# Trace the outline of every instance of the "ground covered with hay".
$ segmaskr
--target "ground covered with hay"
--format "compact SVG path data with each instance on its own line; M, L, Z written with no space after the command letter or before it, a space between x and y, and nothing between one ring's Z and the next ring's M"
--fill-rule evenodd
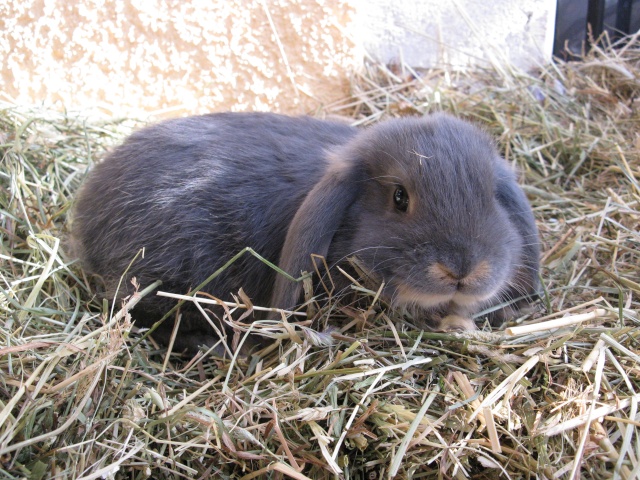
M596 49L581 62L551 65L536 75L525 75L496 62L492 68L464 73L442 71L412 72L408 67L372 65L354 79L352 99L325 109L365 125L393 115L418 115L442 109L480 123L498 138L504 155L519 167L537 218L544 247L542 277L546 290L535 311L494 332L486 325L475 333L449 334L417 331L376 303L375 292L361 291L377 307L364 311L345 310L330 322L282 323L262 330L274 339L268 348L250 357L183 359L141 338L127 312L137 297L122 305L95 300L81 271L62 251L69 205L90 164L98 161L136 125L131 121L105 121L6 104L0 105L0 268L0 478L91 478L312 478L378 479L383 478L637 478L640 474L640 339L639 321L640 298L640 42L633 39L615 49Z

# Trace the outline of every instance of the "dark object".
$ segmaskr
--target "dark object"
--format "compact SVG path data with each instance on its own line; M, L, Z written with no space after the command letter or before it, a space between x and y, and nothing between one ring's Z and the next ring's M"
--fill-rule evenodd
M632 0L618 0L617 4L615 30L623 34L628 34L632 33L631 28L631 16L632 12L633 4Z
M563 59L568 59L581 56L589 46L591 40L598 40L603 32L607 32L610 40L615 41L626 35L634 33L640 29L640 0L558 0L557 5L554 47L553 55Z
M371 275L386 283L382 296L393 305L413 308L433 329L472 328L471 314L507 299L536 295L538 287L538 236L531 209L508 164L499 157L489 137L472 125L445 115L391 120L361 131L341 123L260 113L232 114L225 113L170 120L134 133L91 172L77 199L72 226L73 242L86 270L103 278L110 296L132 258L144 246L146 255L134 262L128 274L144 286L160 278L164 289L185 294L247 245L294 276L313 269L310 254L322 255L332 267L354 254ZM256 305L292 308L301 300L301 284L289 281L252 256L245 256L204 288L209 293L224 300L242 287ZM175 348L193 350L200 344L213 345L218 339L199 312L185 307ZM151 295L143 299L132 315L139 326L149 326L176 303ZM156 336L166 342L173 322L166 322ZM499 310L493 317L498 323L513 310ZM127 280L120 295L132 293Z
M606 0L588 0L587 19L587 31L588 35L590 32L592 38L596 39L603 33L605 14L605 10ZM591 31L589 32L589 27Z

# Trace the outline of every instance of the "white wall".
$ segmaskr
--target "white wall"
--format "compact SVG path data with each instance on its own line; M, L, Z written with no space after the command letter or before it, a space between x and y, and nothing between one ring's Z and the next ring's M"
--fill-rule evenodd
M508 61L521 68L529 69L550 60L552 51L556 0L354 0L356 11L353 28L354 38L374 57L386 63L403 60L411 66L426 67L437 65L449 65L457 67L489 61L493 58Z

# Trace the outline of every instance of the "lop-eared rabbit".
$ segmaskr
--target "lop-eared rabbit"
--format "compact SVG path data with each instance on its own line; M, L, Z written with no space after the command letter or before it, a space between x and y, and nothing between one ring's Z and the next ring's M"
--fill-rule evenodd
M223 113L169 120L134 133L91 171L77 198L72 219L72 242L85 270L104 279L106 294L112 294L133 258L144 247L144 255L133 262L120 289L120 296L132 294L131 276L143 287L160 278L163 290L186 294L246 246L293 276L313 271L312 254L324 257L331 268L345 264L349 257L356 257L360 266L383 284L382 297L392 307L408 307L434 329L473 329L472 315L485 308L518 299L511 307L499 309L492 317L495 324L534 297L538 291L539 243L533 213L512 169L497 152L491 138L476 126L445 114L387 120L362 130L337 122L264 113ZM208 284L203 291L225 300L242 288L255 305L292 309L302 301L301 284L291 281L248 253ZM213 345L220 339L198 310L185 306L175 348L193 350L199 345ZM132 313L137 326L149 327L173 306L176 301L149 294ZM173 329L173 321L165 321L155 335L165 343Z

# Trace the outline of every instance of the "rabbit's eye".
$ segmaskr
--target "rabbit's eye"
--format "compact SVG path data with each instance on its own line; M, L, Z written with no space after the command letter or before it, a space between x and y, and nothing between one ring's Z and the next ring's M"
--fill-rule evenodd
M406 191L402 186L398 186L395 190L393 198L396 208L401 211L405 212L407 209L409 200L408 195Z

